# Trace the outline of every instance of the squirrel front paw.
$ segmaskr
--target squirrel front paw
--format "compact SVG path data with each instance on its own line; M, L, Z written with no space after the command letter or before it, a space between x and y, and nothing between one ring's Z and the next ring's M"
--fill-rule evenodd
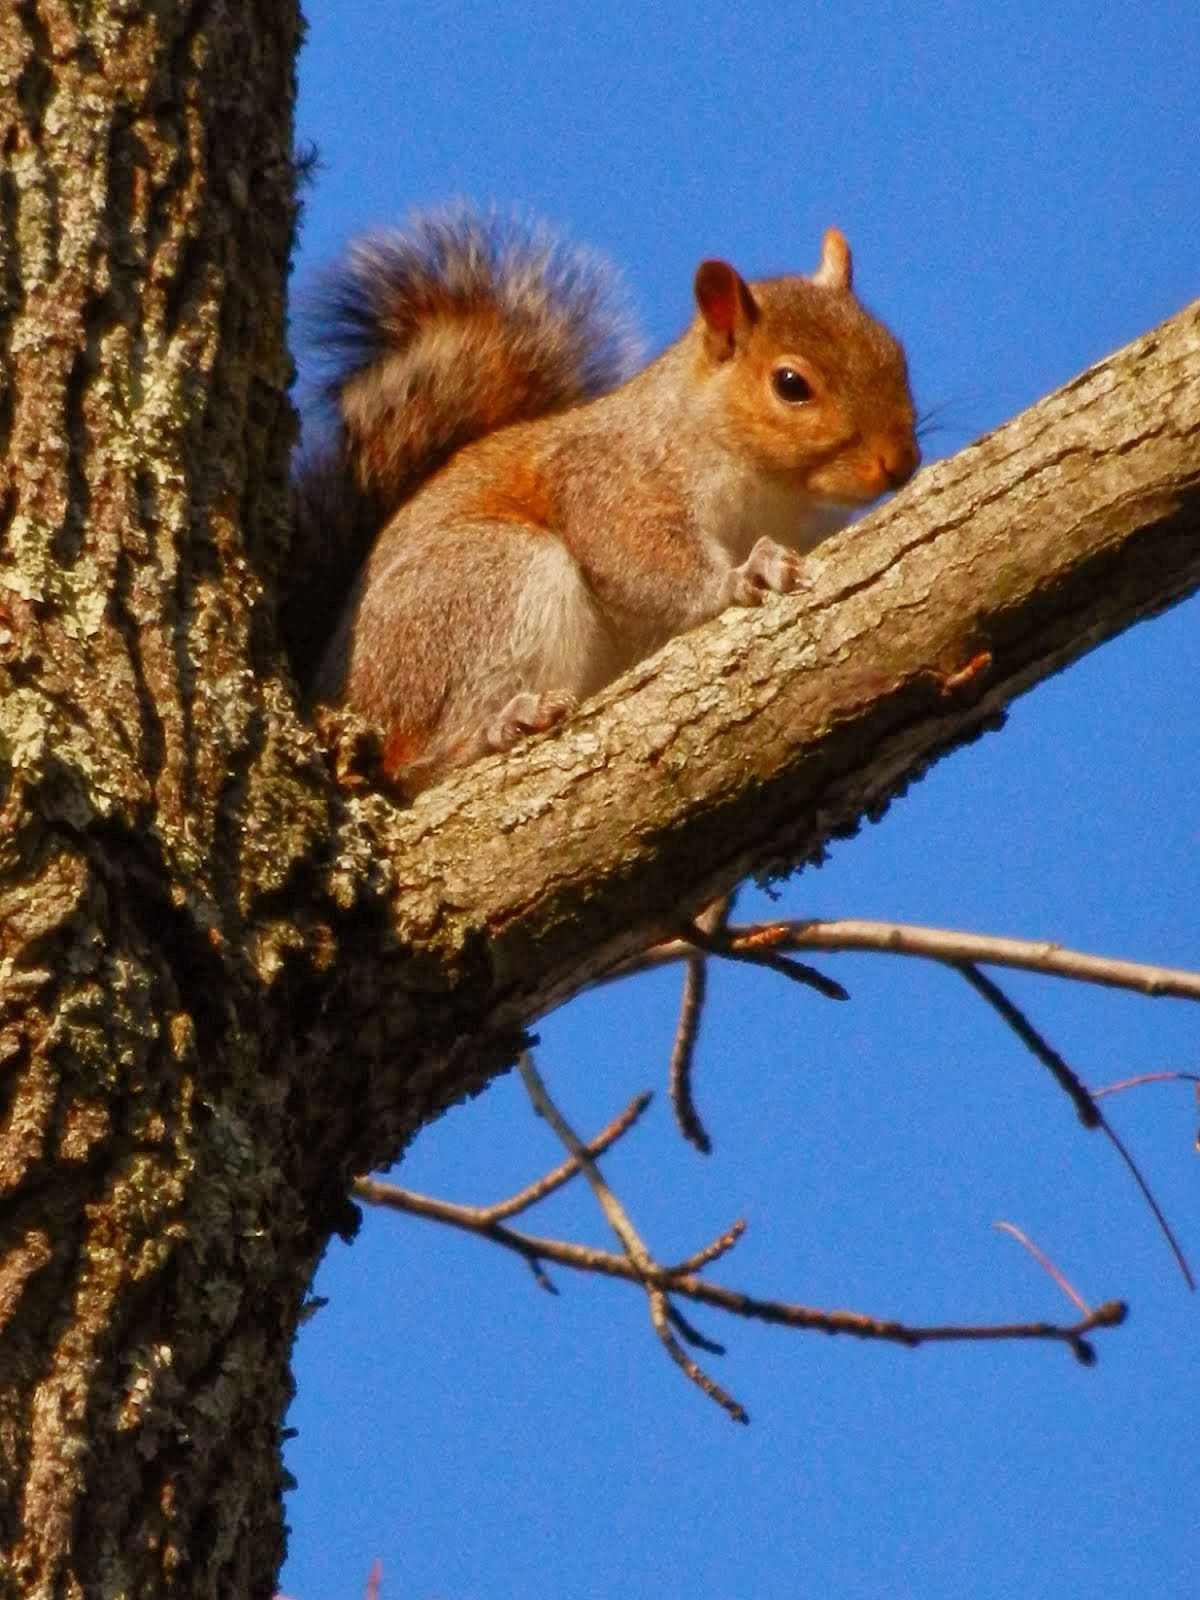
M804 573L803 557L766 536L762 537L754 545L746 561L728 572L725 581L724 605L759 606L767 593L789 593L801 586Z
M577 704L575 697L565 692L536 693L531 691L523 691L516 694L485 727L483 733L484 749L495 752L507 751L524 737L553 728L573 711Z

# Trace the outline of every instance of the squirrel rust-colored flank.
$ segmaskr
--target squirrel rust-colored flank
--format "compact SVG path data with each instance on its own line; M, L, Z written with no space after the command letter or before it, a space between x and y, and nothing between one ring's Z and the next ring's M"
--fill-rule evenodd
M850 248L837 230L827 232L815 274L747 283L724 261L704 261L695 275L696 318L680 340L622 384L629 349L622 321L606 309L607 286L591 259L466 213L419 221L408 238L388 236L357 248L336 287L328 341L344 354L333 388L341 425L335 451L300 479L297 504L310 536L345 540L347 562L370 544L312 688L315 700L347 705L383 729L385 769L411 794L452 768L557 723L575 704L670 638L734 604L752 605L800 584L804 553L861 507L908 480L920 460L902 347L852 294Z

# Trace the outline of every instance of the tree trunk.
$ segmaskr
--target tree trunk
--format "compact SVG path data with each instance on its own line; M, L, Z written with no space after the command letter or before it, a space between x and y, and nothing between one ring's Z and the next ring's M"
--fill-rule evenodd
M282 1549L280 1423L291 1391L286 1360L308 1278L331 1230L352 1228L348 1177L394 1157L415 1127L507 1064L527 1023L750 871L785 870L874 813L944 750L995 724L1009 699L1100 640L1200 585L1200 311L1185 313L996 434L925 474L889 508L814 554L806 592L717 619L636 669L551 738L480 764L401 810L360 783L338 782L297 712L274 651L273 594L282 556L289 413L283 299L292 221L290 117L297 14L287 3L182 8L19 0L0 19L0 92L6 152L0 212L4 541L0 554L0 1055L5 1071L0 1159L0 1545L12 1594L269 1595Z
M282 1553L280 1419L290 1394L287 1359L304 1284L326 1236L296 1168L298 1108L263 951L275 913L263 909L329 823L314 807L307 840L292 788L320 791L270 665L270 635L254 569L269 576L282 548L290 416L283 298L292 229L291 104L298 17L291 3L193 7L12 1L0 17L0 102L5 160L0 221L4 544L0 572L0 737L3 1131L0 1147L0 1536L8 1595L268 1594ZM244 819L277 806L280 826L252 837Z

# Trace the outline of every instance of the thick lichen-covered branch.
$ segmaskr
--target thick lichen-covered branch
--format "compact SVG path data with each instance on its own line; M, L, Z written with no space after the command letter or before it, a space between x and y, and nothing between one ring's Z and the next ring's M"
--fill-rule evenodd
M998 724L1007 702L1110 635L1181 598L1200 584L1200 307L1192 307L969 449L925 472L887 508L813 553L807 590L749 613L734 611L674 642L580 711L560 734L478 766L423 796L407 812L370 800L362 809L404 887L393 903L396 939L441 953L440 986L456 970L471 978L475 1030L527 1021L656 938L677 933L680 909L695 909L749 874L786 870L872 817L943 752Z

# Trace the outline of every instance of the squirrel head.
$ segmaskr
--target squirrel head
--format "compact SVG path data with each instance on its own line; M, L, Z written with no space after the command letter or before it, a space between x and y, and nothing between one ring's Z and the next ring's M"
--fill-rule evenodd
M698 267L694 282L701 369L719 398L710 410L716 437L810 496L840 507L862 506L909 480L920 461L905 355L896 338L859 302L852 289L852 256L844 235L831 227L824 236L820 263L811 277L792 276L747 283L728 262L707 259Z

